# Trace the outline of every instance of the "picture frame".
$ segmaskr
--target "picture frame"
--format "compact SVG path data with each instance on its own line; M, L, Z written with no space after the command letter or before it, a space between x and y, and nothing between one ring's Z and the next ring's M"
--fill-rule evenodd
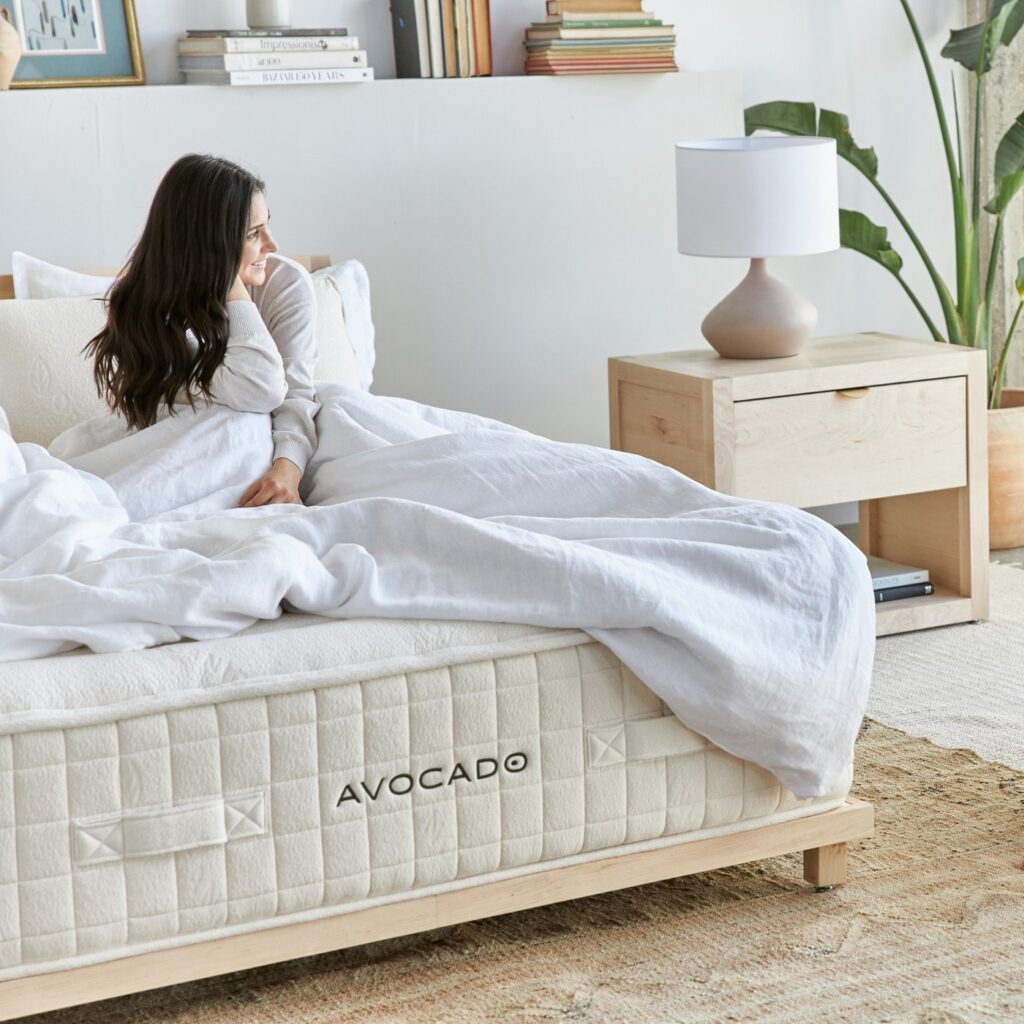
M0 0L0 8L5 8L21 38L23 52L10 87L14 89L124 85L143 85L146 81L134 0Z

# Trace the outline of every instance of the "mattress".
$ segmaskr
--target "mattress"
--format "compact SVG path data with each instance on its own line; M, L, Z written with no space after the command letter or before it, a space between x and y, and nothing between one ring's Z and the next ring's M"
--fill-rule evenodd
M346 621L287 615L226 639L183 643L141 652L100 654L79 652L0 667L0 981L278 925L345 913L392 901L813 814L839 805L850 782L823 798L799 801L766 771L716 748L671 715L666 706L604 647L582 632L490 623Z

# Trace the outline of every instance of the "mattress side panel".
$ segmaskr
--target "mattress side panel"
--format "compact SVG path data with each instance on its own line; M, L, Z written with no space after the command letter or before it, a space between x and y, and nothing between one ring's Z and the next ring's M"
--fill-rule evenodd
M0 979L214 934L426 890L667 837L736 825L827 801L798 801L767 772L721 751L673 718L665 705L604 647L590 640L571 646L399 673L390 676L174 709L120 721L0 736Z

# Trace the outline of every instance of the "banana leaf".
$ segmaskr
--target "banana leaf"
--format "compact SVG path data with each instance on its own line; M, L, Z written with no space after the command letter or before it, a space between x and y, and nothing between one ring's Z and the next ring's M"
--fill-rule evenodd
M744 112L745 134L750 135L760 129L776 131L798 136L814 136L816 132L816 106L813 102L771 101L746 108Z
M1024 113L1021 113L1002 138L996 150L994 174L996 193L985 208L989 213L1002 214L1024 183Z
M1024 0L995 0L988 18L984 21L963 29L951 31L950 37L940 54L957 62L980 77L991 69L992 61L999 46L1009 45L1024 24Z
M874 224L868 217L857 211L839 209L841 246L856 251L879 263L891 272L898 276L903 264L902 258L892 247L887 238L887 229L883 226Z
M995 366L990 385L990 408L996 409L1001 408L1002 391L1004 384L1008 354L1015 339L1017 325L1024 307L1024 258L1018 259L1015 283L1015 288L1019 301L1018 306L1012 319L1007 335Z
M923 262L937 292L946 325L947 339L962 344L962 324L952 296L918 237L898 207L877 179L878 161L873 148L861 148L854 143L846 115L824 109L817 116L815 104L809 102L771 101L746 108L744 114L746 134L750 135L759 130L771 130L799 136L822 136L836 139L837 153L865 175L887 204L907 234ZM841 232L844 212L848 215L848 241L842 241L843 245L867 255L893 272L924 319L933 337L939 339L941 335L916 297L899 274L903 261L891 248L885 237L885 229L876 227L867 218L849 211L840 211ZM857 221L854 217L863 217L863 223Z
M745 133L749 135L758 130L770 130L798 136L811 137L816 136L836 139L838 154L850 162L872 180L877 179L878 163L874 148L861 148L856 145L851 135L847 115L822 109L818 116L814 102L772 101L745 108Z
M878 170L878 158L873 148L861 148L855 144L849 129L849 123L846 115L833 111L822 109L819 116L818 129L818 136L834 138L837 143L837 153L871 179L876 179Z

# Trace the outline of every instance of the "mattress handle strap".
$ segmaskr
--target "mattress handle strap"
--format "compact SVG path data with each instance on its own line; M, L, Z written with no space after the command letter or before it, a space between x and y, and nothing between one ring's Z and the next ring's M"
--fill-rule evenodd
M674 714L627 721L614 725L587 729L587 744L588 766L593 769L637 761L681 755L706 749L709 745L707 740L686 727Z
M76 866L83 866L120 860L171 854L204 846L224 844L232 840L265 833L267 829L266 799L263 792L222 798L217 798L169 807L131 811L121 815L79 820L72 827Z

